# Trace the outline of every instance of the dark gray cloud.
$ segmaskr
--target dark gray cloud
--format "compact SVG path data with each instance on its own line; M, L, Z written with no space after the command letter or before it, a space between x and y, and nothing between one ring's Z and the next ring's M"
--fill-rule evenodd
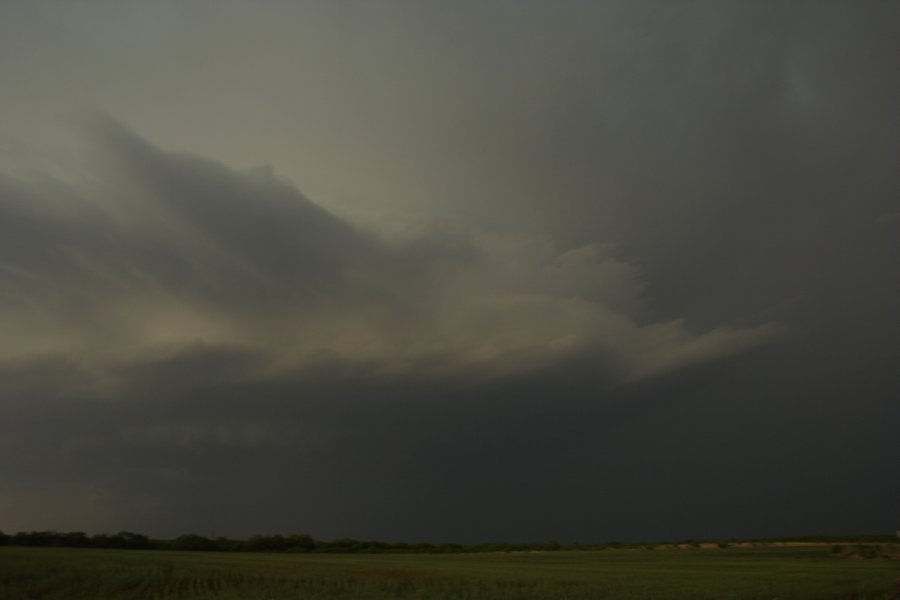
M5 352L71 355L102 368L127 354L164 353L194 344L251 348L270 357L271 368L292 368L326 354L338 360L376 363L388 370L453 366L465 369L520 370L590 349L625 379L638 378L741 351L771 338L776 326L764 323L749 329L718 328L698 336L676 321L640 326L628 313L638 299L641 283L637 271L593 244L562 252L537 237L416 234L412 239L382 240L360 230L311 203L289 184L260 169L241 174L208 160L161 151L107 118L94 118L88 128L96 142L94 183L57 180L6 182L3 290L10 331Z
M487 472L464 475L487 453L499 468L512 468L504 437L512 432L518 456L546 410L559 410L555 398L539 409L520 377L552 390L539 374L564 369L604 389L733 356L772 339L777 327L768 322L749 329L719 328L698 335L678 321L640 325L628 313L639 301L642 284L637 270L592 245L561 252L535 236L432 235L427 231L391 241L362 232L307 200L289 184L260 169L243 174L205 159L161 151L107 117L94 117L86 127L94 139L93 171L88 183L70 180L5 181L3 268L5 337L3 365L15 383L6 385L10 454L7 475L27 489L9 488L12 514L29 505L23 524L47 512L28 492L28 481L56 484L84 499L59 517L63 523L100 493L91 522L103 522L139 496L166 517L183 501L213 500L236 481L233 461L244 465L252 479L275 478L294 463L314 490L309 501L327 514L355 499L340 496L359 486L390 503L442 482L438 472L455 467L463 485L479 487ZM497 440L491 434L509 417L514 426ZM507 397L507 387L527 393L520 401ZM137 488L124 469L143 481ZM503 400L489 398L496 385ZM153 530L162 526L147 515Z
M894 3L799 2L781 7L744 2L526 2L237 4L209 9L199 5L11 4L0 10L0 73L9 107L0 111L0 465L0 529L44 528L235 534L297 530L319 535L418 540L598 540L894 531L900 385L893 360L900 350L898 269L900 86L895 74L900 13ZM82 121L80 135L67 137L47 114L79 104L105 107L127 124L97 115Z

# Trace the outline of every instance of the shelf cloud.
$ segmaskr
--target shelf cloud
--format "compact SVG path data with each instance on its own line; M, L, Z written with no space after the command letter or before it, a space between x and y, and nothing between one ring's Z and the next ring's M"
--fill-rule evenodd
M256 377L300 370L323 357L387 374L428 371L503 375L543 368L577 356L597 363L597 370L616 380L634 380L730 356L770 340L778 326L769 322L749 328L719 327L707 332L691 332L681 320L640 325L631 314L645 287L638 269L595 244L559 251L548 240L529 236L491 236L468 231L430 233L427 227L402 240L381 238L336 217L303 196L293 184L264 170L235 171L211 159L161 150L111 118L93 118L89 127L95 168L88 182L47 178L30 181L5 180L2 210L4 328L3 355L8 359L59 355L99 371L174 354L195 346L235 349L258 355Z

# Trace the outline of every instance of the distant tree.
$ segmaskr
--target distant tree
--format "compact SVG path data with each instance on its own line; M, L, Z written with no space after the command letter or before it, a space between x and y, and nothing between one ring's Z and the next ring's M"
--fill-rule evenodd
M0 531L0 546L8 545L9 541L9 536L2 531Z
M28 532L18 532L12 536L11 545L39 547L56 546L61 545L60 534L53 531L32 531Z
M287 537L288 543L288 550L294 552L310 552L314 550L316 544L314 539L310 535L304 534L293 534Z
M284 552L290 548L290 541L285 537L279 534L268 537L268 550L275 552Z
M365 541L360 541L356 547L356 551L360 552L373 553L381 552L389 548L389 544L382 542L370 540Z
M216 551L238 551L242 550L242 542L238 540L234 540L220 536L213 540L214 547Z
M282 552L288 550L291 546L291 540L281 535L254 535L246 540L243 544L245 550L259 552Z
M148 549L152 547L152 545L148 537L144 535L126 531L121 531L112 536L118 548L139 549Z
M178 537L173 540L171 545L172 549L190 551L209 551L215 549L215 543L210 539L200 535L194 534L187 534Z
M98 534L91 537L89 545L94 547L101 548L128 549L149 549L153 547L153 544L149 538L144 535L126 531L121 531L113 535L107 534Z
M244 540L242 546L245 551L250 551L261 552L266 550L268 542L267 536L261 535L254 535Z
M343 553L355 553L360 551L364 544L358 540L350 538L343 538L327 542L318 542L316 546L317 551Z
M67 547L87 547L91 545L91 539L83 532L78 531L76 532L71 532L60 534L63 545Z

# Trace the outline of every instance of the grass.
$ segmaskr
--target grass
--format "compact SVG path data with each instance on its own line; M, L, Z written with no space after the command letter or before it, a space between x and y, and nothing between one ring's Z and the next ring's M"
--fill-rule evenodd
M0 599L168 600L181 598L202 600L363 599L506 600L713 600L848 600L893 600L898 597L899 560L857 559L835 554L830 546L793 548L769 547L690 549L630 549L581 552L534 552L436 555L406 554L350 555L186 553L157 551L0 547Z

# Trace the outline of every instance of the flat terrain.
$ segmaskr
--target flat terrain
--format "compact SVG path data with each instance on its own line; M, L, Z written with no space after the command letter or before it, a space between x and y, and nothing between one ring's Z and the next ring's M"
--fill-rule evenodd
M881 558L864 559L834 554L831 546L809 547L760 547L660 549L423 555L419 554L341 555L317 554L255 554L8 547L0 548L0 598L5 600L34 599L236 599L248 600L386 598L446 599L689 600L839 600L893 600L898 597L900 561Z

